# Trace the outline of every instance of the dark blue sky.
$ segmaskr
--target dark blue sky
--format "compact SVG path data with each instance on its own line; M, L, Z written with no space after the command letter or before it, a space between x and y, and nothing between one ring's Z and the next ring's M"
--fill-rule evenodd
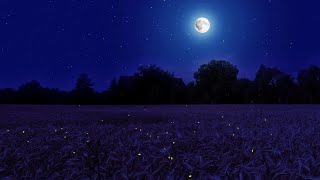
M72 88L78 75L83 72L88 73L94 81L98 90L106 89L110 80L114 77L132 74L140 64L157 64L183 78L187 82L193 80L193 74L199 66L213 59L225 59L238 66L240 72L239 76L252 78L260 65L264 64L277 67L286 72L294 74L299 70L310 64L320 64L320 2L316 0L303 1L293 0L150 0L36 0L29 1L19 0L0 0L0 87L17 87L27 81L34 79L40 81L43 86L56 87L67 90ZM199 17L207 17L211 23L211 30L205 34L197 33L194 27L194 22Z

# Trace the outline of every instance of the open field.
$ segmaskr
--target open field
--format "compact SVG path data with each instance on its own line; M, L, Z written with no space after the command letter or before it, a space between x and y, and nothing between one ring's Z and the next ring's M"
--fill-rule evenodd
M166 177L170 179L228 178L232 179L263 178L312 178L320 176L320 106L302 105L222 105L208 106L204 105L150 106L54 106L0 105L0 179L7 177L14 179L28 178L35 179L126 179L147 178L162 179Z

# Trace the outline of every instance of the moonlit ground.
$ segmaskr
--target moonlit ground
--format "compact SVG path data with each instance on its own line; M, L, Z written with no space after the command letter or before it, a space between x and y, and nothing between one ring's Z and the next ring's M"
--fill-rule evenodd
M11 106L1 105L0 110L0 179L7 177L19 179L23 178L40 179L56 178L76 179L93 178L100 179L113 178L117 179L130 178L148 178L165 177L181 179L192 178L244 178L282 178L286 179L295 177L308 178L320 175L320 117L319 106L228 105L214 106L195 106L191 105L171 106Z

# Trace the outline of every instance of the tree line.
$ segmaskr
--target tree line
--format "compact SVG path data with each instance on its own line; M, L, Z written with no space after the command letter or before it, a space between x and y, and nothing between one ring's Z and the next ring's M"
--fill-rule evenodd
M3 104L248 104L252 103L259 104L311 104L320 103L320 67L313 65L299 71L297 78L283 72L276 68L261 65L253 81L246 78L237 79L239 71L236 66L225 60L213 60L205 64L201 65L194 74L195 81L185 84L181 78L176 78L173 73L166 71L155 65L140 66L137 71L131 76L121 76L117 79L113 79L110 83L109 87L103 92L98 92L93 88L94 84L87 74L81 74L78 79L73 90L69 91L64 91L54 88L48 88L44 87L37 81L33 80L22 85L17 89L8 88L4 89L0 89L0 103Z

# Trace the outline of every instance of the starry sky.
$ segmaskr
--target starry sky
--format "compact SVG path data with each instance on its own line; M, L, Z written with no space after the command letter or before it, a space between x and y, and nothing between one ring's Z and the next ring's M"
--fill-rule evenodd
M88 73L95 83L95 89L100 90L107 89L110 80L114 77L133 74L139 65L156 64L182 78L187 82L193 81L193 74L199 66L213 59L222 59L227 60L236 65L240 69L239 77L247 77L252 79L261 64L277 67L287 73L296 74L300 69L312 64L320 65L320 2L316 0L303 1L299 0L131 0L34 0L30 1L6 0L0 0L0 88L7 87L15 88L24 83L31 80L37 80L44 86L69 90L73 88L77 77L81 73ZM194 28L195 20L200 17L207 17L211 23L211 29L205 34L198 33Z

